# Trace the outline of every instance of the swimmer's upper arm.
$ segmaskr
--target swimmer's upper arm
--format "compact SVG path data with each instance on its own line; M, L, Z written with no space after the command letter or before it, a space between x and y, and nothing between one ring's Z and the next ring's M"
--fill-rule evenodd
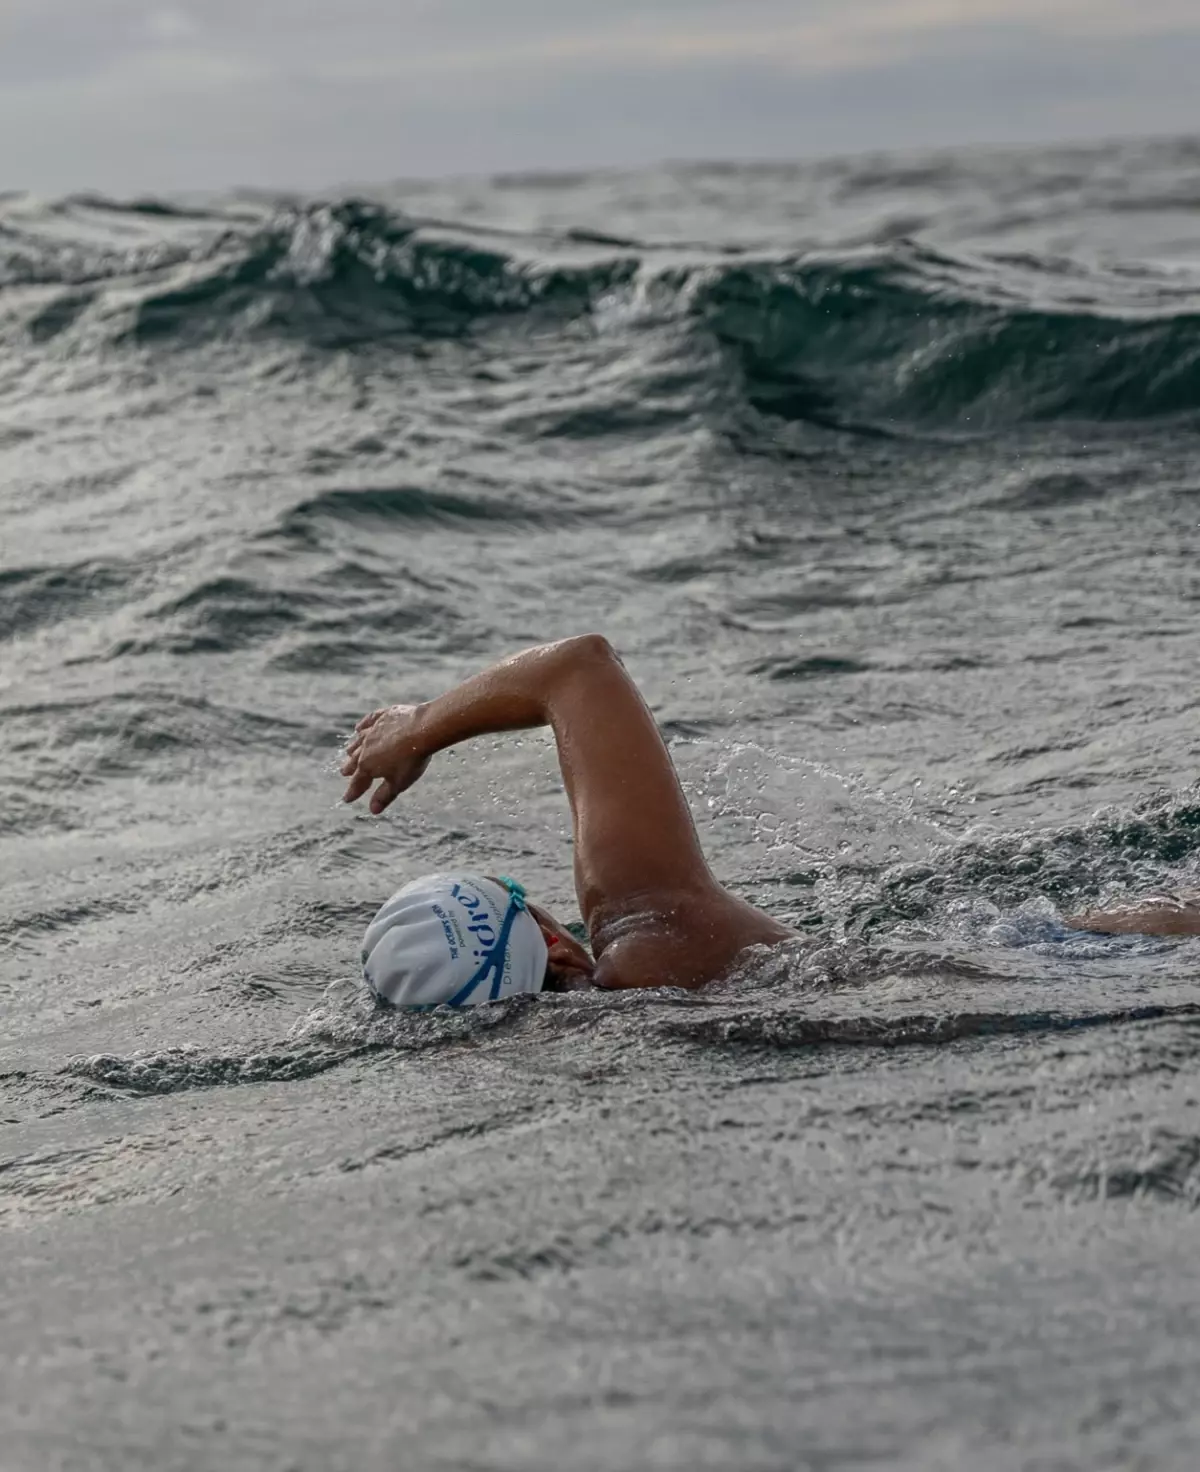
M574 656L556 683L548 703L548 716L556 738L562 773L573 816L576 886L581 909L591 929L598 916L635 911L639 905L655 910L683 895L717 889L704 857L686 797L651 712L607 639L592 634L574 642Z

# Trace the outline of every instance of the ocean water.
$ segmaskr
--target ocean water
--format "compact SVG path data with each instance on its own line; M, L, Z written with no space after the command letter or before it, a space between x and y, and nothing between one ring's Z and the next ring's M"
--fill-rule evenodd
M363 187L323 197L0 198L0 1428L4 1469L597 1469L1193 1469L1200 1440L1200 998L1198 942L1080 935L1063 924L1079 904L1199 884L1200 142L1182 141ZM399 1015L370 1007L355 974L362 926L389 891L423 868L501 863L552 908L572 914L569 831L551 744L538 733L446 753L382 821L339 805L338 744L366 708L425 697L519 646L594 628L609 634L661 718L716 871L732 888L797 925L803 939L706 992L547 996L456 1015Z

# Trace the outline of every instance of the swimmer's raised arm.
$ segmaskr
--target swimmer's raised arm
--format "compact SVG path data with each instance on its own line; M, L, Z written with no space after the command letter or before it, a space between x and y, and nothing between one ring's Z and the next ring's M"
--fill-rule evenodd
M422 775L435 753L479 735L545 725L552 727L573 819L576 892L598 956L611 945L614 953L597 973L604 985L654 985L644 974L684 985L698 984L727 965L730 956L750 943L786 939L788 930L724 891L708 869L678 777L649 709L606 638L587 635L524 651L488 669L425 705L393 707L365 716L347 750L345 801L357 801L377 782L370 809L379 814Z
M563 777L574 820L579 898L585 914L602 899L617 892L712 885L686 800L654 719L608 641L600 635L587 635L529 649L498 663L426 705L378 711L362 720L342 771L351 778L345 801L356 801L379 778L370 809L379 814L422 774L436 752L485 734L549 725L555 734Z

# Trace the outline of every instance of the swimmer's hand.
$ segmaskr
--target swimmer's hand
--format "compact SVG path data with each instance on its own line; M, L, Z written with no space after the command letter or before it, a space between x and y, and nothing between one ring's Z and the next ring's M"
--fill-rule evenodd
M419 739L418 726L422 707L397 705L372 712L358 722L354 736L348 744L341 773L350 780L342 801L349 803L357 801L378 781L369 803L371 814L379 815L403 792L415 784L427 769L432 755Z

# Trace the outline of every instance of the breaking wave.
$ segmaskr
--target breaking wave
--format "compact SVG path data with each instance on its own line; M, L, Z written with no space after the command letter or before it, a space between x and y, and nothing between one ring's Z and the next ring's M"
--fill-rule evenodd
M972 433L1015 423L1063 420L1121 422L1194 414L1200 398L1200 283L1151 269L1113 274L1052 258L952 254L902 239L884 245L792 254L677 249L589 238L522 235L424 222L360 199L281 207L264 219L236 210L178 217L169 210L86 201L90 217L100 212L111 234L63 241L61 205L52 236L35 215L0 227L0 289L27 291L20 329L28 346L47 347L63 335L157 351L281 338L314 351L388 346L410 354L421 341L480 341L498 323L527 330L578 323L595 331L661 336L666 352L693 357L692 406L699 413L728 396L771 421L813 423L851 429L934 426ZM137 244L111 235L126 210L135 217ZM155 240L155 225L173 227Z

